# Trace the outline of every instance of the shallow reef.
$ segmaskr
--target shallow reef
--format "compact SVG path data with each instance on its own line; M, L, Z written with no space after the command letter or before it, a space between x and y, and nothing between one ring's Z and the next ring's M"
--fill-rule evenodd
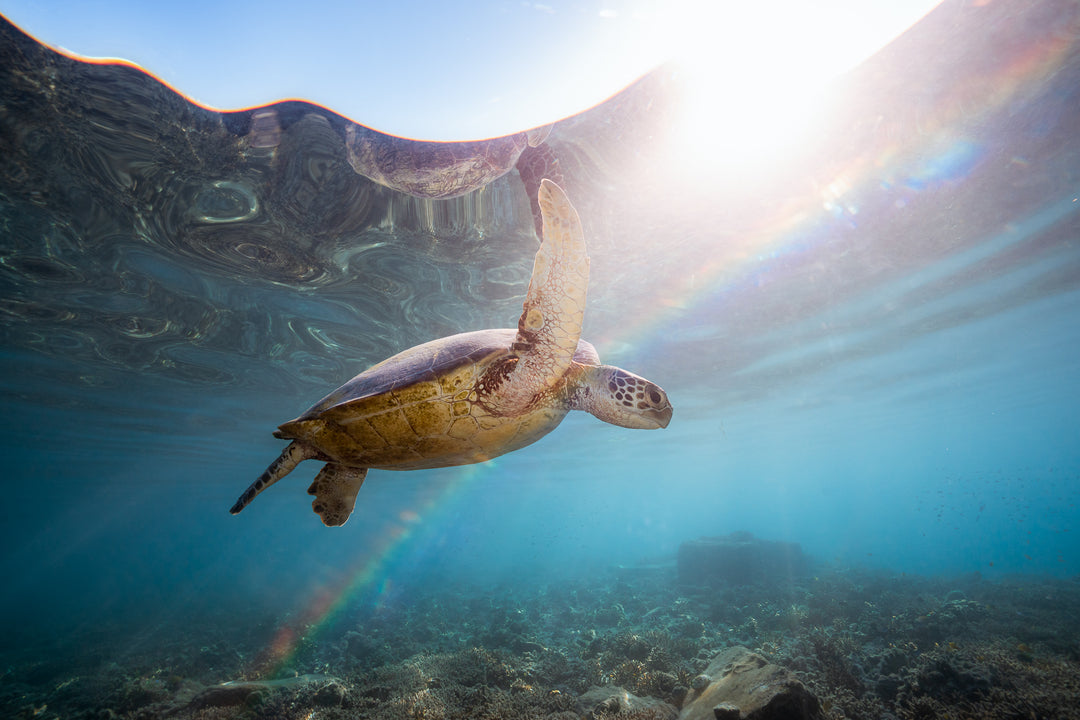
M439 584L376 606L348 608L331 624L292 642L287 657L267 652L289 621L271 615L239 617L227 612L146 627L98 625L52 638L9 632L1 649L0 716L18 718L227 720L232 718L339 719L543 718L549 720L666 720L705 716L737 718L801 717L914 720L934 718L1080 718L1080 579L1014 578L990 581L977 576L926 578L841 568L818 568L818 575L793 580L693 587L679 583L673 566L634 573L615 568L601 577L533 587L468 588ZM712 694L739 663L798 688L803 715L775 715L713 700ZM725 657L741 657L719 670Z

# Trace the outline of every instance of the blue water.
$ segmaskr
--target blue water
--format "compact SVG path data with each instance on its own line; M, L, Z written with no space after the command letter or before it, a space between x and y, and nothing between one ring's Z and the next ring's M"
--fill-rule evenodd
M592 267L584 334L607 361L648 377L667 389L676 412L667 430L630 432L576 412L536 445L481 465L404 473L372 471L344 528L324 528L304 492L318 467L308 462L234 518L227 509L283 447L269 433L360 370L405 347L456 332L515 324L536 246L528 199L515 170L463 198L435 201L408 197L357 175L342 156L341 119L299 104L278 106L284 140L270 149L245 145L243 132L127 71L58 60L60 92L49 106L32 81L49 52L5 29L0 174L3 489L0 613L10 632L88 626L122 617L136 629L219 608L241 626L254 614L300 615L317 602L364 608L416 588L529 586L598 576L616 566L672 565L681 542L738 531L799 544L822 567L878 570L897 576L1074 579L1080 572L1080 146L1072 124L1080 104L1080 53L1072 43L1034 52L1065 21L1053 18L1022 31L1010 53L1037 55L1024 66L971 51L923 79L897 71L878 97L862 93L905 48L887 50L838 86L838 109L822 141L751 187L682 178L661 130L677 119L677 75L664 68L611 101L554 127L549 138L586 228ZM969 99L968 114L956 111L970 78L991 78L1011 95ZM903 87L937 90L912 100ZM841 177L846 191L822 190Z

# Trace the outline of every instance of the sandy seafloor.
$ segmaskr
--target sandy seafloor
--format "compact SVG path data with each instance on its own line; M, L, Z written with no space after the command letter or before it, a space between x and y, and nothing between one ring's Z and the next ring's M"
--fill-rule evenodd
M814 575L798 581L725 588L679 587L674 568L657 567L634 571L613 568L587 581L555 582L529 589L502 587L467 589L439 582L372 607L343 609L331 624L293 644L289 654L271 653L291 619L266 613L241 616L234 610L149 624L122 618L48 638L29 630L11 630L2 642L0 702L3 718L171 718L204 720L234 718L538 718L661 717L650 710L612 712L580 705L577 698L593 686L621 687L638 696L660 698L678 708L695 676L723 649L739 644L790 670L818 697L825 718L1080 718L1080 578L1012 577L990 581L976 574L928 578L880 571L819 567Z

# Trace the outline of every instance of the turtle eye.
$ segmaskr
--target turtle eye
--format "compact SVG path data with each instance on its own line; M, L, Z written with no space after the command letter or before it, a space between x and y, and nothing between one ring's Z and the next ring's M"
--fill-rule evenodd
M658 404L661 402L661 397L659 393L654 389L649 389L649 396L653 403Z

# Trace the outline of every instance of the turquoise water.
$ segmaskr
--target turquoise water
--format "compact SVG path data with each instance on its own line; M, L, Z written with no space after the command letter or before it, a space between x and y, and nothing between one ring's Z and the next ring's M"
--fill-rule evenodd
M815 141L752 179L724 178L724 157L714 157L712 178L683 172L678 151L679 73L663 67L606 103L555 125L547 138L584 225L592 266L584 333L605 360L654 380L668 391L676 412L667 430L627 431L575 412L536 445L481 465L404 473L372 471L344 528L323 528L304 493L317 467L302 466L236 517L227 512L238 495L282 450L270 431L367 366L419 342L473 329L515 325L537 246L529 198L516 169L459 198L414 198L359 175L347 161L345 120L323 108L293 102L269 107L269 127L253 123L250 110L225 116L202 110L130 68L82 64L54 54L5 25L0 40L0 258L4 481L0 607L8 637L122 620L136 631L219 611L237 628L262 611L317 626L343 609L372 608L423 587L529 587L594 577L617 565L672 564L682 541L737 531L797 543L823 567L865 569L909 576L1070 579L1080 575L1080 265L1080 56L1072 16L1045 11L920 68L907 61L937 41L935 16L839 82Z

